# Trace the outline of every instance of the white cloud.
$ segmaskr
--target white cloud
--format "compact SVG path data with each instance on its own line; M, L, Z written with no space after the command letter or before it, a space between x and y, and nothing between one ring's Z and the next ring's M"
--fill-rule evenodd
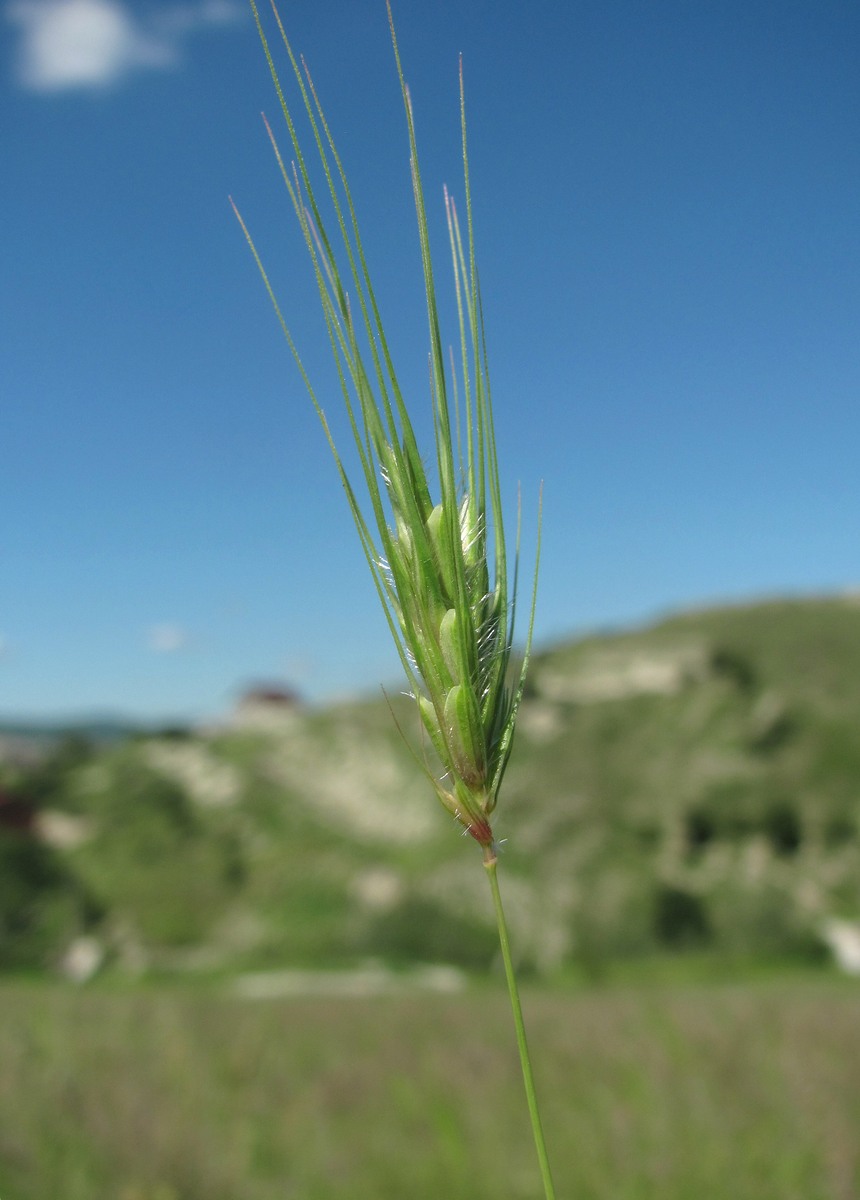
M162 10L153 17L154 27L171 36L178 36L206 25L223 25L232 23L245 12L231 0L200 0L195 4L175 4Z
M187 632L179 625L172 623L164 623L153 626L148 633L148 644L150 649L156 653L165 654L174 653L185 648L188 642Z
M153 12L144 23L122 0L14 0L6 5L6 18L19 27L20 37L17 60L18 80L26 89L43 92L56 92L69 89L102 88L118 81L138 68L169 68L180 61L180 44L182 37L208 26L226 25L244 12L233 0L207 0L167 6Z

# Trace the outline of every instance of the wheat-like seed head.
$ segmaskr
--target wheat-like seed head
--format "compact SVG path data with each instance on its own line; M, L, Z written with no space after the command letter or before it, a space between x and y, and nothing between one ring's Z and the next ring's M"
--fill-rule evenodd
M428 771L441 802L484 848L493 844L490 820L509 755L528 662L534 612L533 592L526 649L518 674L510 678L517 577L517 561L509 584L498 467L480 293L474 252L462 68L459 75L467 229L465 246L454 202L444 192L459 324L461 405L453 359L447 371L442 347L427 222L410 97L403 75L390 7L387 13L405 108L430 337L430 384L436 440L436 487L431 486L397 379L372 287L349 185L305 62L297 62L273 0L275 19L301 95L326 181L342 255L335 254L255 1L250 0L296 158L288 170L268 121L266 126L312 262L338 375L368 494L369 512L361 507L247 228L239 217L282 327L328 438L373 578L426 731L442 770ZM357 318L347 285L358 303Z

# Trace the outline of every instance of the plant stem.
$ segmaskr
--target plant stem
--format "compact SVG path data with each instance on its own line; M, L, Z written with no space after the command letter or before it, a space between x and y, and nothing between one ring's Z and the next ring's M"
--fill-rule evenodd
M502 904L497 875L497 859L492 846L485 846L484 851L484 861L491 887L506 977L514 1020L525 1090L530 1115L533 1135L542 1177L546 1200L555 1200L555 1192L542 1129L517 982L511 954L507 925Z

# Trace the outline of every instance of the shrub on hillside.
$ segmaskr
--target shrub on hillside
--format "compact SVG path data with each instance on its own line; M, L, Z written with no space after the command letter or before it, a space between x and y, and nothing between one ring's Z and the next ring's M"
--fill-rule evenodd
M477 971L487 970L499 952L494 929L463 917L457 917L429 900L408 896L394 908L375 917L366 932L362 949L367 953L395 963L442 962Z
M81 886L52 850L29 835L0 831L0 970L34 969L48 965L60 955L72 937L96 919L98 911Z
M95 893L123 926L129 927L148 945L185 946L205 939L245 876L237 839L209 827L181 786L129 756L113 763L107 785L86 799L96 832L74 857L76 866Z

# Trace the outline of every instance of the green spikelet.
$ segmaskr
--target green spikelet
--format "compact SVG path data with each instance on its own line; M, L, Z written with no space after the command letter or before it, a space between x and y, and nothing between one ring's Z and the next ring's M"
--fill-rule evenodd
M349 185L307 68L296 59L276 11L278 28L297 83L325 181L331 214L326 221L255 3L250 0L285 120L296 165L288 170L271 129L267 127L311 262L369 501L361 507L248 231L241 222L284 332L329 440L373 579L417 703L423 728L439 765L427 768L443 806L486 848L493 842L490 820L509 754L528 661L534 612L533 591L526 650L517 676L508 679L514 632L516 565L513 588L508 581L502 506L480 296L474 252L462 72L460 95L467 230L465 245L453 200L445 199L459 328L460 364L457 378L446 368L440 332L429 235L410 98L403 77L393 23L390 29L405 110L430 339L431 396L436 436L436 488L427 477L409 415L398 384L366 262Z

